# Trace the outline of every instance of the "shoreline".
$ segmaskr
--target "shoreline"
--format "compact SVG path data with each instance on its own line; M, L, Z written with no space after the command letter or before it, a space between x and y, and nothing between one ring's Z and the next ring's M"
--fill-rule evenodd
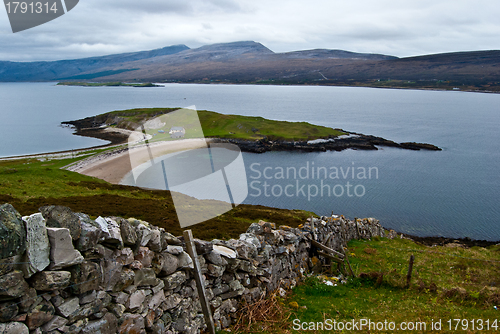
M114 147L118 147L126 143L127 143L129 135L124 133L125 131L132 132L127 130L107 128L105 129L85 129L81 132L78 130L71 135L77 135L109 141L109 143L85 148L57 151L42 153L38 153L4 157L0 157L0 161L28 159L47 158L60 159L71 158L74 154L87 152L100 149L105 149Z
M496 91L492 90L468 89L463 89L457 90L440 88L426 87L416 88L418 87L411 87L393 86L393 87L362 85L345 85L329 83L322 84L316 83L277 83L255 82L207 82L203 81L183 82L172 81L168 82L164 82L154 81L153 84L158 85L155 87L165 87L162 85L175 84L183 84L190 85L194 84L205 85L241 85L268 86L297 86L295 87L305 86L340 87L366 88L383 89L411 90L418 91L458 92L475 93L500 94L500 90ZM55 83L56 85L62 81L58 80L52 80L50 81L5 81L1 83ZM137 88L156 88L154 87L134 87ZM70 85L60 85L63 86L70 87ZM106 85L96 87L107 87ZM83 86L73 86L76 87L85 87ZM126 86L116 86L119 87L128 87ZM103 81L102 84L108 83Z
M124 177L131 172L130 158L128 154L129 147L103 153L96 156L81 160L76 163L72 166L66 167L66 169L86 175L100 178L112 184L119 184ZM490 241L482 239L473 239L466 237L458 238L439 236L425 236L425 237L408 234L403 232L396 231L396 237L407 238L429 247L436 246L444 246L449 244L460 247L486 247L499 244L500 240L496 241ZM154 151L156 146L161 149L167 147L167 154L176 151L168 147L175 143L185 144L186 142L180 141L175 142L157 142L150 145ZM146 143L137 147L131 148L141 150L145 153ZM122 167L116 169L117 165ZM391 230L385 229L389 232Z
M132 131L116 128L91 128L81 129L77 128L76 135L98 138L110 141L110 143L83 149L0 158L0 160L31 158L48 158L52 156L66 154L66 157L77 152L83 152L103 148L117 147L117 149L101 153L91 157L82 159L64 168L86 175L100 178L113 184L118 184L127 174L131 172L130 159L128 155L129 148L122 145L127 143ZM207 138L207 142L231 142L237 144L243 152L260 153L283 150L318 151L352 149L377 149L375 145L391 146L409 149L428 149L430 148L417 146L428 144L404 143L398 144L379 137L348 133L354 137L331 141L326 143L322 142L312 145L307 142L293 142L257 140L259 141L216 138ZM500 241L474 240L467 237L463 238L454 238L433 236L421 237L399 232L397 234L428 246L452 244L457 244L469 247L477 246L484 247L498 244ZM163 146L166 154L186 148L185 139L180 141L172 141L153 143L152 147ZM181 148L165 148L176 143L180 144ZM401 147L402 144L407 144L409 147ZM418 145L412 148L411 144ZM116 168L117 164L121 168ZM145 143L142 148L146 147Z
M189 84L212 85L244 85L267 86L293 86L297 87L304 86L337 87L369 88L380 89L390 89L407 90L424 91L455 92L480 93L495 94L500 94L500 91L472 89L463 89L457 90L440 88L426 87L416 88L418 87L409 87L397 86L389 87L385 86L355 85L345 85L329 83L324 84L314 83L277 83L255 82L249 82L245 83L237 82L207 82L203 81L195 82L176 82L173 81L169 82L153 82L158 85L177 84Z
M165 87L161 85L174 84L186 84L215 85L254 85L261 86L259 85L272 86L294 86L298 87L303 86L312 86L335 87L345 87L364 88L387 89L409 90L422 91L438 91L447 92L445 91L454 92L480 93L495 94L500 94L500 91L473 89L461 89L457 90L451 89L428 87L414 87L392 86L393 87L385 86L355 85L346 85L330 83L320 84L322 83L277 83L255 82L207 82L203 81L183 82L172 81L170 82L158 82L156 81L152 83L158 86L156 87ZM100 82L104 85L97 87L105 87L107 82ZM46 81L50 83L54 81Z
M257 82L248 84L256 85L285 86L312 86L335 87L343 87L366 88L385 89L389 89L424 91L457 92L477 93L500 94L500 91L485 90L473 89L461 89L457 90L440 88L424 87L419 88L415 87L411 87L395 86L391 87L385 86L356 85L340 85L330 83L324 84L303 83L303 84L295 83L297 84L278 84L260 83ZM193 84L225 84L244 85L244 83L215 83L193 82ZM182 85L184 83L178 82Z
M119 148L115 150L101 153L78 161L65 167L66 170L76 172L81 174L98 178L110 183L119 185L122 179L132 171L138 165L149 160L152 155L156 157L180 151L205 147L211 140L199 139L186 139L175 141L157 142L149 144L141 144L131 148L127 147Z
M99 171L105 175L107 171L111 170L115 173L120 172L111 176L112 179L101 178L110 183L114 184L118 184L126 174L130 173L130 159L128 155L129 147L120 147L123 143L113 150L85 158L64 167L64 169L82 174L100 178L101 177L90 175L90 172L82 173L82 171ZM485 247L500 244L500 240L496 241L492 241L467 238L469 237L458 238L438 236L427 236L423 237L409 234L399 231L395 231L397 237L407 238L413 241L430 247L435 246L456 245L459 247ZM45 153L31 155L1 158L0 161L5 160L21 159L26 158L50 158L51 156L72 153L71 151L63 151L59 152ZM115 162L122 166L129 166L119 171L115 168ZM73 152L84 152L96 148L86 148L88 149L73 150ZM146 148L145 144L135 148ZM153 143L152 146L157 146L162 143ZM111 147L110 143L102 146ZM63 156L59 156L55 158L68 158ZM391 229L384 228L388 233ZM167 144L174 142L166 142Z

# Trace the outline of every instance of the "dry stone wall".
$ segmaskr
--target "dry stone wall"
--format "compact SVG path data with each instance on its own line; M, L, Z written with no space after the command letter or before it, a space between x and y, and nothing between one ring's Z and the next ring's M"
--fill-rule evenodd
M186 252L183 238L174 236L163 229L140 220L115 217L99 217L94 220L82 213L74 213L68 207L56 206L41 207L39 213L23 217L9 204L0 205L0 334L59 333L105 334L118 333L196 333L206 328L192 271L193 261ZM256 301L270 292L295 286L305 272L310 270L312 249L307 237L312 234L311 222L306 222L301 228L277 227L272 223L260 221L251 225L239 239L203 241L194 240L216 326L221 329L230 326L241 303ZM376 219L350 221L342 217L313 218L314 231L319 241L338 251L350 239L384 235L384 230Z

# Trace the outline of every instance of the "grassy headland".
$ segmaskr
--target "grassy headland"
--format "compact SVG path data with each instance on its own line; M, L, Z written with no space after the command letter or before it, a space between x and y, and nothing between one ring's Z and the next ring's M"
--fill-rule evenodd
M113 127L131 130L138 130L144 124L144 131L151 136L151 141L164 141L177 140L170 138L169 131L172 126L183 125L185 130L183 138L200 138L200 124L205 138L216 138L224 142L231 142L237 144L242 151L261 153L268 151L324 151L331 150L340 151L348 149L377 150L377 146L384 146L415 150L423 149L437 151L442 150L436 145L411 142L399 143L379 137L345 131L341 129L315 125L305 122L294 122L270 120L260 117L221 114L212 111L200 110L195 114L178 108L139 108L134 109L114 111L78 120L62 122L76 127L78 135L101 138L105 139L111 132L102 133L102 127ZM328 139L327 141L309 142L317 139ZM348 134L354 136L339 137Z
M272 140L291 140L302 141L323 138L327 138L339 136L347 133L339 129L335 129L323 126L314 125L306 122L298 122L278 121L266 119L262 117L255 117L235 115L226 115L211 111L199 110L197 112L203 131L205 137L212 138L229 138L251 140L259 140L265 138ZM99 126L103 124L131 130L134 130L146 121L155 117L170 113L179 108L138 108L134 109L114 111L76 121L64 122L82 128L89 128ZM155 140L171 140L167 132L163 136L159 134ZM186 138L190 137L189 129L187 130Z

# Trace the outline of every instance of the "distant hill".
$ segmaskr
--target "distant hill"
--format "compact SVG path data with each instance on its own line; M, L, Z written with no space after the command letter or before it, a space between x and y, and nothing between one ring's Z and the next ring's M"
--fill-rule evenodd
M99 82L119 81L130 82L170 82L292 84L338 85L382 87L448 89L500 91L500 50L447 53L401 58L388 55L321 49L276 53L259 43L248 41L239 42L208 45L193 49L183 45L177 45L155 50L99 57L51 62L34 62L28 63L0 62L0 81L20 81L87 80Z
M399 57L378 54L364 53L357 53L348 51L340 50L316 49L312 50L308 50L289 52L280 54L285 58L290 59L351 59L374 60L381 60L396 59Z

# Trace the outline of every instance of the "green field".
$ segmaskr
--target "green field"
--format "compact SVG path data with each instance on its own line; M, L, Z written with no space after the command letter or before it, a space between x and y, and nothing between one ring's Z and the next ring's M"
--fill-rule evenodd
M346 284L331 286L324 285L323 279L312 276L291 291L285 299L281 299L277 307L281 309L281 316L261 322L253 326L240 328L238 333L261 332L264 324L267 333L295 333L298 325L303 323L307 329L316 329L311 333L339 333L348 331L318 329L319 323L329 319L346 323L363 319L368 319L374 323L394 322L398 326L405 322L410 326L420 326L420 330L411 331L417 333L492 333L500 331L500 310L496 310L494 306L500 306L500 245L483 248L479 247L465 248L457 244L429 247L418 244L410 240L377 238L371 241L365 240L353 240L348 244L351 264L356 277L348 279ZM409 289L405 286L409 260L411 253L415 256L412 279ZM362 333L397 333L403 331L393 330L369 330L365 327ZM441 320L442 329L432 331L432 323ZM455 319L468 319L459 323ZM423 330L423 322L427 328ZM483 330L479 330L482 323Z
M203 130L206 137L232 138L256 140L261 139L265 137L270 140L293 140L298 141L311 140L321 138L326 138L339 136L346 133L339 129L335 129L327 127L315 125L305 122L293 122L269 120L261 117L253 117L233 115L224 115L209 111L199 111L198 113Z

